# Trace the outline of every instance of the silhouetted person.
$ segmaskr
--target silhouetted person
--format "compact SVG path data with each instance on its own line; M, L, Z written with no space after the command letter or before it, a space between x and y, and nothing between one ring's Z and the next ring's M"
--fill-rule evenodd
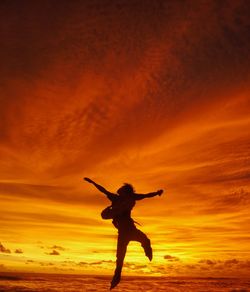
M117 194L114 194L108 191L103 187L99 185L90 179L89 178L85 178L86 181L93 184L97 189L106 195L108 199L112 202L111 206L104 209L101 214L103 219L113 219L112 223L118 230L117 252L116 255L116 267L114 275L112 280L110 289L114 288L120 281L122 268L124 259L126 253L127 247L130 241L136 241L140 242L144 250L145 254L151 262L153 256L152 254L152 250L149 238L141 231L136 228L134 220L131 217L131 210L135 205L136 201L146 198L150 198L163 193L163 190L146 194L136 194L134 191L133 186L129 184L125 184L117 190Z

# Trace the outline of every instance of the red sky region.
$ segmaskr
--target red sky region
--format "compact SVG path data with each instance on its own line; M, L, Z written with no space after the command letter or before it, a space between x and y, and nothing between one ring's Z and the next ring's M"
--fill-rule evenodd
M139 202L133 212L133 217L142 224L141 228L151 239L154 250L154 261L149 264L138 243L130 243L124 273L158 275L249 276L249 205L249 159L250 93L249 78L249 16L248 1L125 1L0 1L1 70L0 121L0 270L108 274L114 269L116 231L110 222L101 220L100 211L110 202L81 179L86 175L115 192L123 182L131 182L140 194L162 188L166 191L163 196Z

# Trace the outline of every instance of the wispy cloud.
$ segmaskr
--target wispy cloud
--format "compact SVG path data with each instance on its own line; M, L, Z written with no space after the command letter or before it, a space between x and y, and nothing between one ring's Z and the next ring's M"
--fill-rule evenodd
M0 252L2 253L6 253L10 254L11 252L11 250L5 247L4 247L2 243L0 243Z
M61 254L56 250L52 250L51 252L45 254L56 256Z
M64 247L56 245L54 245L49 248L58 250L62 251L65 251L66 249Z
M165 259L168 261L173 262L181 260L178 258L179 257L169 255L165 255L164 258Z

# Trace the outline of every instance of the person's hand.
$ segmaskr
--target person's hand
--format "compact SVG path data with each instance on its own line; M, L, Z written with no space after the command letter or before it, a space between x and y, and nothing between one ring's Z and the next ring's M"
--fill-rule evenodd
M84 180L90 183L94 183L93 182L90 178L85 177Z
M161 196L163 192L163 190L159 190L155 193L157 193L157 195Z

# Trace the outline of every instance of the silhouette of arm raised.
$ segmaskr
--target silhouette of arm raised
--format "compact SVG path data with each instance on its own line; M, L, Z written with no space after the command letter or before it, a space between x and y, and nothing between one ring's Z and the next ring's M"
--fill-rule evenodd
M106 195L110 201L113 201L117 196L114 194L106 190L105 188L98 184L94 182L94 181L89 178L85 177L84 180L94 185L98 190Z
M161 196L161 195L163 192L163 190L158 190L158 191L145 194L135 194L136 196L136 200L141 200L146 198L150 198L159 195L157 196Z

